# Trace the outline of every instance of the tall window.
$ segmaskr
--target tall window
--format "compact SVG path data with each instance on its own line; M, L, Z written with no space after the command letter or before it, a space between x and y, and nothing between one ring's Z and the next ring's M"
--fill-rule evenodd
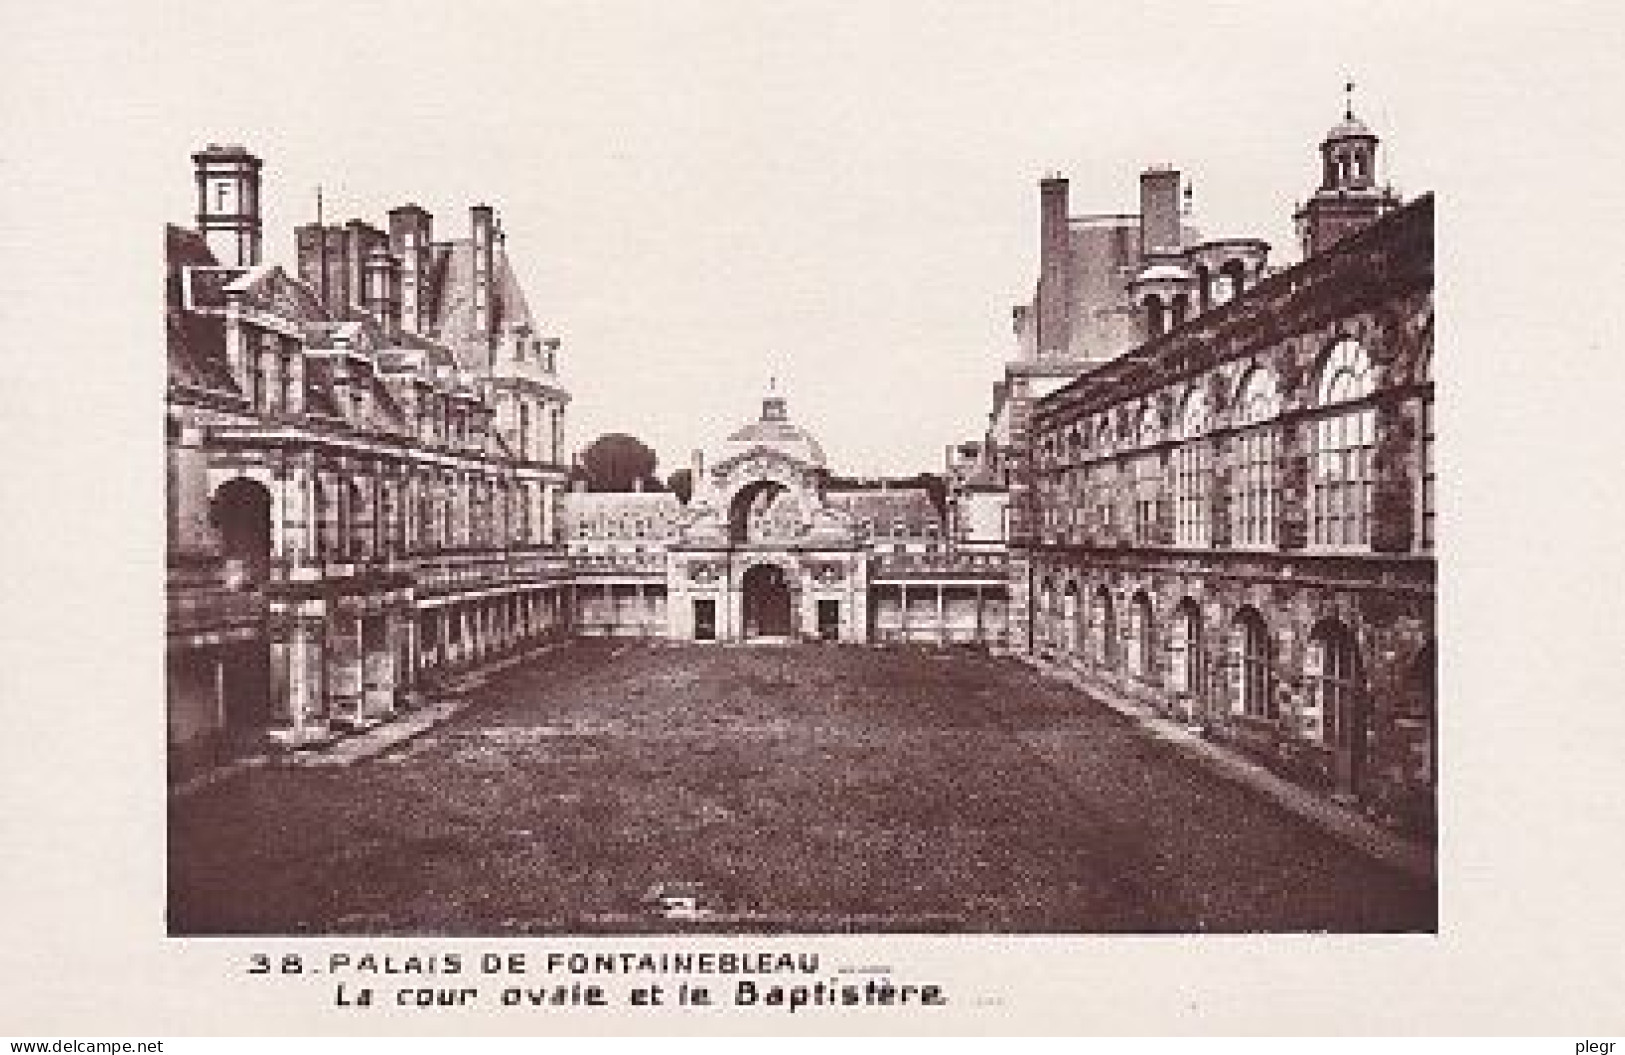
M1094 595L1092 627L1094 634L1092 657L1103 666L1115 666L1118 634L1113 601L1108 589L1103 586Z
M1180 603L1170 624L1168 644L1169 658L1169 682L1174 691L1198 697L1202 690L1202 628L1200 611L1195 602L1187 598Z
M1311 639L1307 657L1306 672L1309 688L1309 703L1304 716L1304 735L1331 747L1345 745L1354 726L1353 717L1361 705L1360 667L1358 649L1352 634L1340 623L1330 621L1317 628Z
M1070 583L1065 587L1062 597L1061 645L1066 652L1078 652L1080 644L1078 595L1076 585Z
M1143 590L1133 596L1130 613L1130 633L1128 655L1128 668L1131 675L1151 681L1154 661L1154 626L1150 599Z
M1161 440L1155 407L1148 406L1142 410L1137 427L1136 442L1143 449L1133 462L1134 510L1134 536L1137 543L1144 545L1156 542L1156 529L1161 493L1161 455L1154 448Z
M431 493L432 483L424 481L418 499L418 507L416 548L420 551L428 551L436 548L435 535L436 522L433 497Z
M1319 405L1326 408L1314 426L1312 542L1326 547L1358 547L1368 544L1373 488L1372 457L1375 440L1375 409L1363 402L1373 391L1374 377L1368 358L1358 342L1350 339L1335 345L1325 364L1318 389Z
M1208 403L1204 389L1198 385L1187 397L1180 417L1180 432L1182 443L1175 456L1176 522L1176 540L1180 545L1207 546L1210 538L1209 494L1210 458L1206 435L1209 423Z
M1278 495L1276 418L1280 408L1275 376L1264 367L1255 367L1242 382L1238 403L1237 469L1234 478L1231 508L1233 544L1240 546L1270 546L1275 543Z
M1434 410L1432 397L1428 397L1420 404L1421 462L1419 506L1420 510L1420 523L1419 540L1421 550L1432 551L1434 543L1435 511L1434 430Z
M319 475L312 480L317 528L316 556L321 559L342 559L342 501L335 498L336 488L324 485Z
M1232 631L1232 649L1237 668L1237 695L1235 706L1238 712L1254 718L1274 719L1279 716L1272 688L1270 639L1266 625L1256 609L1245 608L1237 615Z
M297 366L299 359L298 345L291 341L286 344L289 351L281 357L281 373L283 389L280 408L286 413L293 413L299 406L298 377Z

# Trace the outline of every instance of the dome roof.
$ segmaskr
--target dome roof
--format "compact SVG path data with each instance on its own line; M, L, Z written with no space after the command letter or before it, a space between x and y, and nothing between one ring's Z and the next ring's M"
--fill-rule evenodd
M1343 120L1330 129L1325 138L1326 142L1351 138L1377 138L1359 118L1353 116L1352 112L1346 112Z
M764 396L760 418L745 425L728 436L721 453L723 461L759 447L766 447L797 461L821 467L825 467L825 454L817 440L788 419L784 397L777 395Z

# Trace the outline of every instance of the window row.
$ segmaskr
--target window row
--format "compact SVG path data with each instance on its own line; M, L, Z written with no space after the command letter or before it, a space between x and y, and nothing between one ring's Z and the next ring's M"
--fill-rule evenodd
M515 487L434 481L412 488L391 479L378 480L376 490L354 480L317 479L313 488L315 527L312 540L315 557L320 560L360 560L453 548L545 543L550 540L553 519L547 506L548 496L541 488L529 485Z
M1064 591L1057 604L1052 591L1043 601L1061 647L1106 670L1122 672L1208 706L1219 706L1238 716L1270 722L1283 721L1275 645L1262 615L1252 607L1242 608L1222 630L1223 637L1210 649L1200 608L1189 598L1179 603L1163 627L1156 622L1150 597L1143 591L1135 593L1128 607L1126 633L1122 633L1115 598L1104 586L1088 597L1086 611L1074 590ZM1365 701L1360 649L1352 632L1340 622L1328 619L1317 626L1311 636L1302 671L1307 693L1289 718L1301 737L1333 746L1347 734L1348 715Z
M1076 467L1039 481L1040 524L1053 535L1073 534L1092 518L1094 528L1110 536L1129 529L1136 544L1155 545L1163 533L1159 526L1171 515L1170 537L1176 546L1205 547L1213 545L1214 500L1218 486L1214 445L1200 440L1181 445L1164 457L1159 451L1121 460ZM1364 549L1371 543L1376 485L1376 410L1367 404L1324 415L1313 421L1308 467L1308 534L1310 546L1326 549ZM1275 547L1283 508L1280 434L1276 425L1262 424L1237 433L1230 441L1228 483L1224 491L1231 547ZM1433 409L1430 399L1416 405L1419 440L1414 466L1417 549L1426 552L1433 548L1435 513Z
M1169 429L1164 430L1159 412L1151 402L1115 411L1102 411L1068 427L1049 431L1040 438L1036 454L1040 467L1054 467L1111 455L1129 449L1153 446L1168 440L1186 440L1201 437L1222 424L1211 410L1207 383L1199 382L1188 389L1179 402ZM1375 391L1375 371L1364 348L1357 341L1347 337L1333 345L1320 368L1312 406L1326 408L1364 400ZM1266 423L1279 416L1282 406L1279 384L1273 369L1255 364L1240 379L1229 426L1239 428Z

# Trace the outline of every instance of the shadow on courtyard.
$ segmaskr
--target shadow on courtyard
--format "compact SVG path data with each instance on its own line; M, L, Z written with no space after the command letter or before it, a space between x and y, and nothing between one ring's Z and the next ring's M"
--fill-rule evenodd
M734 648L586 642L491 680L461 717L386 755L350 768L259 768L171 805L168 918L172 934L428 933L467 935L670 932L968 932L1429 931L1435 929L1435 888L1372 861L1246 790L1211 774L1114 712L1011 661L969 652L824 646Z

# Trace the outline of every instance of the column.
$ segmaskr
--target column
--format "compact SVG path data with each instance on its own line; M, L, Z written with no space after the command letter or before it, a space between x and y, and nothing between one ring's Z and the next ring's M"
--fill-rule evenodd
M358 615L340 612L334 614L331 620L330 645L327 651L327 679L329 716L336 722L353 726L364 725L363 703L361 621Z
M985 644L984 633L983 589L980 584L976 584L973 589L974 601L974 643Z
M938 582L936 586L936 594L939 644L948 641L947 616L943 583Z

